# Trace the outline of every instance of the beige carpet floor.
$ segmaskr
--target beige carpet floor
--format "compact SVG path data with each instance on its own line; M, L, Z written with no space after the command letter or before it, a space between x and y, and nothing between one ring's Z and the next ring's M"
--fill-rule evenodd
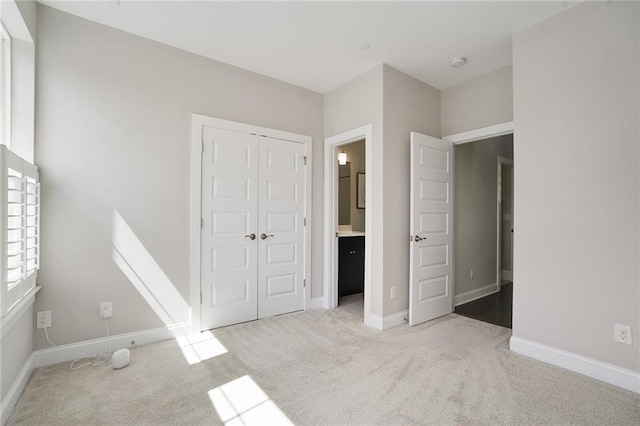
M170 341L138 347L131 351L131 365L116 372L107 366L69 371L69 362L35 370L8 421L10 425L128 424L132 425L259 424L343 425L496 424L640 424L640 395L512 353L507 349L511 330L452 314L416 327L403 326L381 332L365 327L359 317L341 309L304 312L218 329L199 342Z
M358 317L360 321L364 321L364 297L363 293L360 293L342 297L338 299L338 308L354 315Z

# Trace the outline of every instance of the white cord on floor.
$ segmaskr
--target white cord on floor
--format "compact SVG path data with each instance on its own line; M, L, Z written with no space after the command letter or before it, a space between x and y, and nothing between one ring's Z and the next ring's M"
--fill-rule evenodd
M55 347L55 344L53 344L48 335L47 328L48 327L43 327L47 342L53 347Z
M110 335L110 333L108 325L108 318L105 318L105 325L107 333L108 341L108 350L109 348L108 354L109 359L111 356Z
M69 370L73 371L90 365L94 367L97 367L105 365L109 363L111 359L110 333L108 325L108 318L105 318L105 326L107 334L108 353L103 353L95 355L94 360L86 363L75 366L75 364L79 359L74 360L71 364Z

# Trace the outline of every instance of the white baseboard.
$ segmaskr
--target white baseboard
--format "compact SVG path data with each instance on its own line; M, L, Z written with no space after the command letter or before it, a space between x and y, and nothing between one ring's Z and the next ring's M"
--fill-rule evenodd
M34 369L34 357L32 353L26 361L4 398L0 404L0 425L4 425L18 400L24 388L29 380Z
M369 317L369 321L365 320L365 324L382 331L407 323L406 317L408 316L408 310L403 310L403 311L383 317L372 314Z
M319 297L315 298L310 299L310 308L308 309L313 309L326 308L325 303L325 298L323 297Z
M478 299L497 292L497 287L496 283L492 283L470 291L468 291L455 296L454 301L455 307Z
M383 317L383 331L409 322L407 320L408 316L408 310L403 310L403 311Z
M131 346L131 341L135 340L136 345L148 344L162 341L190 334L190 323L185 323L172 326L146 330L112 336L38 350L33 352L33 359L35 368L56 364L94 355L108 352L108 343L110 343L112 351L122 348L127 348Z
M510 270L501 270L501 279L504 280L513 281L513 272Z
M510 350L519 354L523 355L569 370L582 374L631 391L636 393L640 393L640 373L576 354L518 337L511 337L510 342Z
M364 322L365 324L366 325L380 331L384 330L383 329L383 317L372 314L367 315L365 312Z

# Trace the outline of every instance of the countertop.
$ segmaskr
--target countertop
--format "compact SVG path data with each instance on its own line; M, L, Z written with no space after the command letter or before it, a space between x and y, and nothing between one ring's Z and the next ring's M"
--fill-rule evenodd
M352 237L365 236L365 232L357 231L340 231L338 232L338 236L339 238L346 237Z

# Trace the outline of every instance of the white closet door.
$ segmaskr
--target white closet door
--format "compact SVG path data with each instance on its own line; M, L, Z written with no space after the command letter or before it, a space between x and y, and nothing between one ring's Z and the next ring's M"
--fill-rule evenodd
M201 326L203 330L257 319L257 286L258 216L258 165L259 159L258 136L204 126L203 132L202 177L202 212L203 224L201 236L201 291L202 295L201 316Z
M304 306L304 242L305 172L304 156L305 144L264 137L260 139L259 240L258 285L258 314L260 318L301 310Z

